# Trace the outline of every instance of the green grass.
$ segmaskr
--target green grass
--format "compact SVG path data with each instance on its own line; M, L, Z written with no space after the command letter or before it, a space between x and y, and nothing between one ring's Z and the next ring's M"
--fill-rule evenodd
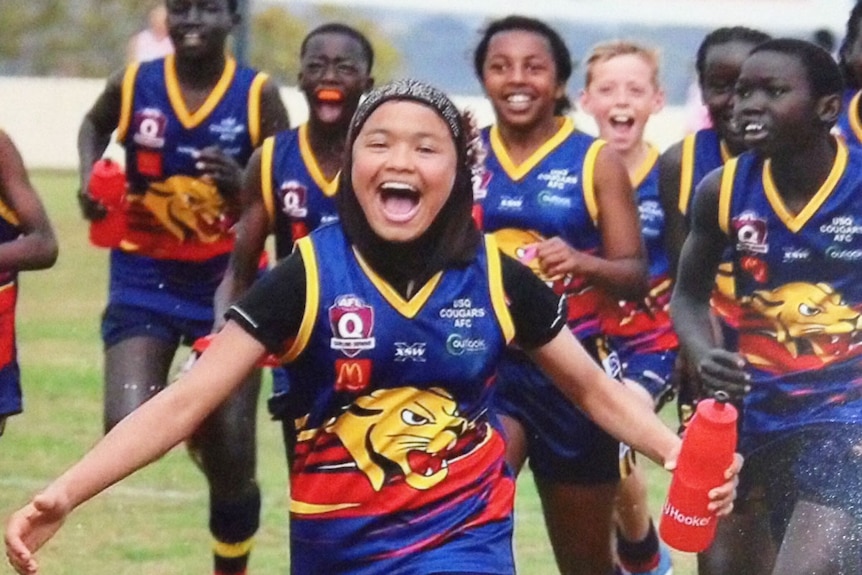
M74 173L39 172L32 176L60 237L61 257L52 270L22 274L18 316L19 352L25 388L25 414L11 418L0 442L0 513L4 518L83 454L101 436L102 364L99 319L105 301L107 252L89 246L86 226L79 216L74 194L77 185ZM94 499L71 515L64 527L39 554L43 574L58 575L85 573L89 575L169 575L204 574L210 570L206 483L180 447L159 461ZM253 573L272 574L288 572L287 531L287 477L278 427L267 420L262 397L259 424L259 479L263 494L263 517L250 567ZM521 574L555 574L556 570L545 532L541 508L528 470L519 479L516 507L516 556ZM648 463L651 496L650 507L655 512L660 508L669 476ZM675 575L695 574L693 557L677 555Z

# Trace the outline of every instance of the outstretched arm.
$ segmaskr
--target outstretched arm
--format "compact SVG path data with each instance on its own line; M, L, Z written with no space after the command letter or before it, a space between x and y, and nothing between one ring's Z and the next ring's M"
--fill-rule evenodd
M0 244L0 272L50 268L56 261L58 253L57 240L50 222L38 195L31 184L20 154L17 148L5 132L0 131L0 199L10 208L17 218L21 236L15 241Z
M220 405L242 382L265 352L263 345L234 323L229 322L187 374L136 410L117 425L77 463L53 482L24 507L13 514L7 522L5 538L7 557L18 573L29 575L38 573L38 564L34 554L61 526L67 515L78 506L113 484L160 457L194 431L208 415Z

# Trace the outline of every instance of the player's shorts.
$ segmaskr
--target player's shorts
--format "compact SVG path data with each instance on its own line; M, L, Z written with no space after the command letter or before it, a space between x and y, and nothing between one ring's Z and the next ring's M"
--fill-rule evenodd
M766 504L773 536L776 542L781 541L795 504L798 499L842 510L862 522L862 426L834 424L808 428L777 438L766 436L757 442L758 448L746 455L737 490L736 512L746 513L752 504Z
M17 358L17 352L15 332L15 313L17 293L17 286L14 282L0 287L0 417L4 417L22 412L23 406L22 393L20 385L20 370Z
M630 355L620 354L620 358L626 378L636 382L646 389L653 398L657 410L661 408L667 401L673 398L674 393L672 376L677 355L677 350L664 350L645 353L634 353Z
M541 371L524 354L512 352L506 354L499 364L493 402L496 413L514 418L524 426L527 439L529 464L535 476L551 481L574 484L591 485L617 482L620 478L620 443L591 421L579 408L575 407ZM585 349L595 358L600 357L596 339L588 339L583 342ZM604 361L606 369L616 361L614 355Z
M212 332L213 320L212 315L206 320L195 320L172 316L147 309L128 305L109 303L103 314L101 328L101 334L105 347L110 347L132 337L149 337L161 340L172 345L177 346L181 344L190 346L198 339Z

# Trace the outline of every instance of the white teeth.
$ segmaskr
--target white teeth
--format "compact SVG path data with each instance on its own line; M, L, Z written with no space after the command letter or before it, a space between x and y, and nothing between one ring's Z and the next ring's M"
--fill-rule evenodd
M416 191L415 187L407 183L394 181L385 182L381 185L381 189L401 191Z
M612 118L610 119L615 122L622 123L628 122L631 118L629 116L623 115L618 115L610 117Z
M530 99L528 95L522 94L514 94L507 97L507 101L511 103L527 103Z
M763 124L759 123L750 123L745 125L745 132L754 132L762 130L764 128Z

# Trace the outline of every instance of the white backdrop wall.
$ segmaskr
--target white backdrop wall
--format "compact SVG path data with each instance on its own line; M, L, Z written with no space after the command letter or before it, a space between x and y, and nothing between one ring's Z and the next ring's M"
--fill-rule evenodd
M104 87L104 80L85 79L0 77L0 127L10 135L20 150L28 168L77 169L76 139L81 120ZM685 113L681 108L666 108L650 121L647 131L647 138L661 149L682 138ZM284 87L281 92L293 125L297 125L307 119L307 109L302 95L294 88ZM454 96L454 100L460 106L473 109L482 125L492 122L492 110L485 99ZM590 118L577 111L575 117L577 126L593 134L596 128ZM108 148L108 155L120 160L123 152L115 143Z

